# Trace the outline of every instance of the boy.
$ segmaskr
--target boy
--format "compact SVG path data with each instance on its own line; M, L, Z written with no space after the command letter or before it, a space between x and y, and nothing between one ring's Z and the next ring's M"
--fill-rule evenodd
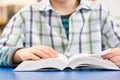
M36 60L50 58L56 58L58 53L63 53L67 56L75 55L77 53L96 53L105 49L112 48L109 53L103 56L104 59L108 59L115 63L116 65L120 67L120 48L116 48L120 46L120 29L117 23L116 22L107 11L102 8L102 6L89 0L42 0L40 3L26 7L19 11L10 21L6 26L3 32L0 43L0 66L5 66L7 67L14 66L19 63L26 60Z

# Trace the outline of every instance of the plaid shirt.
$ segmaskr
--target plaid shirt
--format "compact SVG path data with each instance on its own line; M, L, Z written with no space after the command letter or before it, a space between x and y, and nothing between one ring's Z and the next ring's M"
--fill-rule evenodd
M91 2L90 0L81 0L80 4L74 13L70 16L69 23L69 42L67 39L66 33L62 23L61 20L61 15L54 10L50 4L49 0L47 1L44 0L36 4L26 7L22 9L14 16L13 17L6 26L1 37L0 44L0 66L14 66L12 63L11 59L13 55L13 54L17 49L25 47L31 47L37 45L44 45L49 46L56 50L57 51L66 55L67 56L73 55L79 53L96 53L105 49L117 47L120 47L120 28L117 20L116 20L110 15L108 11L104 10L102 6L99 4L95 2Z

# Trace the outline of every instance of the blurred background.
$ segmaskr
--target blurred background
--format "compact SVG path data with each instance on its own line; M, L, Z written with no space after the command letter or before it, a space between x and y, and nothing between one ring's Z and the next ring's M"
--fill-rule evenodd
M42 0L0 0L0 33L1 35L2 31L6 24L9 20L15 13L19 11L19 9L23 7L24 6L29 5L40 1ZM101 3L101 5L102 3L104 7L110 11L110 13L118 19L120 19L120 8L119 10L120 4L119 6L120 0L91 0L93 1L97 1Z
M97 0L95 1L99 1L105 8L109 10L112 15L119 19L120 19L120 0Z
M18 12L23 6L30 5L30 4L36 3L37 1L40 1L40 0L0 0L0 31L2 31L8 21L8 22L11 17L17 12ZM1 32L0 33L1 33Z

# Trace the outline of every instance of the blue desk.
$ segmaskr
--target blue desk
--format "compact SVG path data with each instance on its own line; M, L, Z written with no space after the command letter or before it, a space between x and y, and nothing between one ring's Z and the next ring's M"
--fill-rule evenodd
M44 72L15 72L14 73L13 68L0 68L0 80L120 80L120 71L107 71L93 70L95 71L91 70L93 71L88 70L84 70L83 72L83 70L79 71L58 71L46 72L48 71Z

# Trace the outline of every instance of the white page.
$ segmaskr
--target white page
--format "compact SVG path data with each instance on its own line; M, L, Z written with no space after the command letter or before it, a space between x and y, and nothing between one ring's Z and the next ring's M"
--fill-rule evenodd
M84 65L89 66L97 65L95 66L99 67L98 66L102 68L102 67L108 69L119 69L115 64L108 60L104 60L102 57L102 55L103 55L109 52L111 50L109 49L106 50L99 53L93 54L79 54L72 56L69 60L69 66L74 69L76 67L80 64L83 64L80 66L86 66Z
M68 62L67 58L61 54L60 55L59 53L58 58L53 58L43 59L36 61L25 61L23 62L19 65L18 66L14 71L31 71L38 70L42 68L54 68L62 70L69 65L67 64Z
M90 56L101 57L103 55L108 53L111 49L106 49L108 50L105 50L101 52L99 52L95 54L79 54L81 53L77 54L76 54L70 57L68 62L70 62L74 60L75 58L84 57Z
M73 69L79 66L94 66L94 68L98 68L96 67L103 69L110 69L119 70L119 69L115 64L108 60L107 59L105 60L99 57L95 58L97 57L92 57L86 56L88 57L83 57L75 59L69 63L69 66Z

